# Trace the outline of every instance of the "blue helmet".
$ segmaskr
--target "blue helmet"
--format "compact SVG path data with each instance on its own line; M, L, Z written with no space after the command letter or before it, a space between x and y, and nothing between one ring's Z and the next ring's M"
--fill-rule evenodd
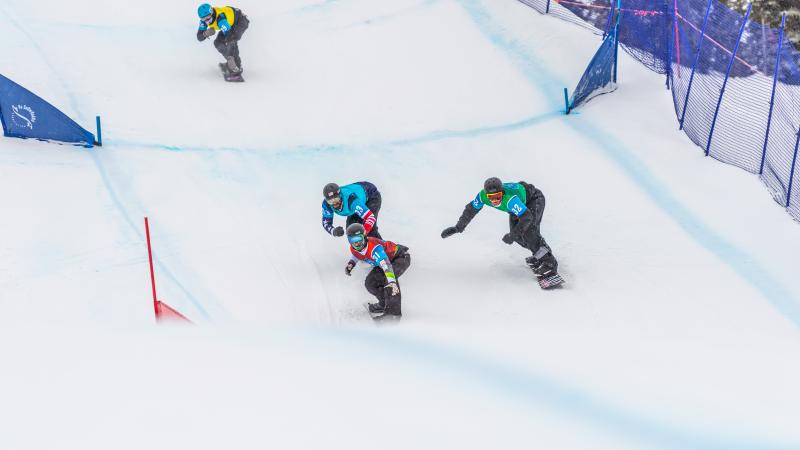
M198 8L198 16L201 18L205 17L209 15L213 14L213 10L210 4L204 3L205 4L201 4Z

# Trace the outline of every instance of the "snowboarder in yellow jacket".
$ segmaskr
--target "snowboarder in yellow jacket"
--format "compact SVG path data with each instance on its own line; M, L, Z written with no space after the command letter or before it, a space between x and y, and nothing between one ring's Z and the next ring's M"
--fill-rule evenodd
M199 6L198 11L200 22L197 34L198 41L203 41L211 37L219 31L214 42L215 47L227 61L220 66L227 81L243 81L242 74L243 70L238 46L238 42L249 25L249 19L239 9L228 6L214 7L206 3Z

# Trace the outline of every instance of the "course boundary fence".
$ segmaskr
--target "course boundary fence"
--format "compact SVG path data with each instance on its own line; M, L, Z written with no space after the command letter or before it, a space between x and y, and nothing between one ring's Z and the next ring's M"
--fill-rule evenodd
M619 43L624 50L651 70L665 75L665 83L672 93L678 127L710 157L758 175L772 196L796 221L800 221L800 168L797 160L800 147L800 53L796 44L788 40L785 31L785 16L778 30L750 20L752 4L743 15L716 0L621 0L619 8L614 7L615 0L517 0L543 14L552 15L585 28L605 37L616 18L619 22Z

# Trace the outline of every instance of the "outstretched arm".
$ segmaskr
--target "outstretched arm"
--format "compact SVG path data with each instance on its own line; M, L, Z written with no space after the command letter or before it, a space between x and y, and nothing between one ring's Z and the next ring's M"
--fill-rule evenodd
M336 237L343 236L344 232L341 226L337 227L333 227L333 211L331 207L324 200L322 203L322 225L326 232Z
M460 217L455 226L449 227L444 230L441 235L442 239L448 237L454 234L463 232L467 226L482 208L484 204L480 197L479 193L474 200L466 205Z
M353 269L357 264L358 263L358 259L351 255L350 259L346 265L345 270L346 275L351 276L351 273Z

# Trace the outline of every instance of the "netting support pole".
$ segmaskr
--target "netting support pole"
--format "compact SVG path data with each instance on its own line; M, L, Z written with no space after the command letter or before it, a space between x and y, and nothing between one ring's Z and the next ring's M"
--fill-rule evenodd
M665 73L666 77L666 89L669 90L670 88L670 79L672 70L673 48L672 43L672 39L668 38L669 48L667 56L667 61ZM675 21L675 16L673 11L673 24ZM678 0L674 0L675 3Z
M736 44L733 50L731 58L728 66L723 84L721 88L714 116L709 133L705 154L707 157L710 153L710 148L719 111L731 70L736 57L743 33L747 24L752 7L752 3L750 3L745 16L738 36Z
M549 14L550 4L550 0L547 0L546 7L546 9L545 14Z
M678 78L680 78L681 64L680 41L680 37L678 25L678 11L677 0L673 0L673 11L674 35L676 54L677 60L678 74ZM672 56L674 55L670 55L670 71L671 73ZM673 81L673 88L674 86L674 79Z
M606 26L603 35L602 40L606 40L605 39L609 32L611 23L614 16L615 9L615 5L614 0L610 0L610 10Z
M702 28L697 50L693 64L686 95L681 113L681 116L679 120L679 129L683 130L686 111L687 109L693 83L695 73L705 39L705 34L711 9L713 0L709 0ZM676 23L676 33L677 31L677 21Z
M783 14L779 38L774 75L773 85L772 89L768 119L765 138L760 166L759 174L763 174L763 171L768 144L774 104L777 82L780 70L781 55L784 36L786 15Z
M618 62L619 34L621 15L621 0L617 0L617 16L614 31L615 36L614 63L613 82L617 84Z
M790 205L791 196L795 170L798 152L798 148L800 148L800 128L797 134L797 138L795 147L788 186L788 189L785 206L787 209Z

